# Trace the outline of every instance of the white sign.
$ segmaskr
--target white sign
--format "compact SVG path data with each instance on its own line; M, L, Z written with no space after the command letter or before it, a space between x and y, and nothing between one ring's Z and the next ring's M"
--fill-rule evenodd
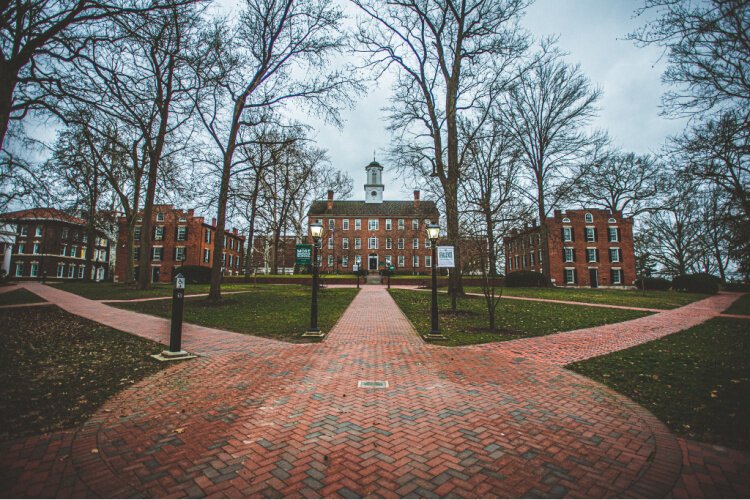
M455 268L454 246L437 246L437 268Z
M175 278L175 288L178 289L185 289L186 282L185 278L182 274L178 274Z
M359 266L356 264L354 264L352 268L353 270L353 272L357 272L359 270Z

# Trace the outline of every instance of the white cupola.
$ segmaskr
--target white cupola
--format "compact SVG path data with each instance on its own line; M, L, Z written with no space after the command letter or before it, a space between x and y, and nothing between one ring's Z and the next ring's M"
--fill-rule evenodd
M382 182L382 174L383 168L380 164L373 160L370 164L366 166L367 178L365 186L365 203L383 203L383 196L384 186Z

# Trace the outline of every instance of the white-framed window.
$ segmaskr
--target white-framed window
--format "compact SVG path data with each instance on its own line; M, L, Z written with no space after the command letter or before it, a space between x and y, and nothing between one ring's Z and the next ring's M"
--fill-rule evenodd
M348 267L349 257L345 255L342 258L342 267Z
M403 250L404 248L404 238L398 238L397 247L399 250Z
M179 217L178 220L179 223L185 223L187 222L187 218L183 216L181 217Z
M585 223L593 223L593 215L590 213L586 213L585 216Z
M154 232L154 239L158 241L159 241L163 240L164 232L164 226L156 226Z
M361 238L355 238L354 241L355 249L361 249Z
M424 248L425 247L427 249L431 248L431 240L429 238L425 238Z
M211 243L211 233L212 233L210 229L206 229L204 238L206 243Z
M18 277L22 276L23 274L23 263L16 263L15 268L15 276Z
M361 219L355 219L355 230L361 230Z
M349 230L349 219L343 219L342 224L343 231L344 230Z
M378 238L376 237L372 237L368 238L368 249L378 249Z
M596 241L596 232L594 227L586 227L585 230L586 241L588 242L592 242Z
M428 255L426 256L425 257L425 266L429 268L433 267L432 266L432 262L431 257L432 256Z
M419 219L413 219L412 222L412 229L414 230L418 230L419 228Z
M586 251L587 257L587 261L590 262L596 262L598 261L597 254L597 250L594 248L587 248Z
M67 252L67 245L62 245L61 248L60 255L62 256L66 256Z
M33 254L39 254L40 246L40 244L35 242L33 245Z
M175 260L178 261L182 261L186 260L186 248L184 247L176 247L175 250Z
M576 282L576 276L575 269L570 268L566 268L564 271L565 277L565 283L568 284L575 284Z
M329 230L334 230L335 226L335 220L333 219L328 219L328 226Z
M88 241L88 234L84 233L82 236L82 241L85 243L89 242Z
M573 231L572 227L563 227L563 240L564 242L568 242L573 241Z
M342 248L346 250L347 249L349 249L349 238L343 238L342 241Z
M514 259L515 259L515 268L518 269L520 265L520 258L517 254Z
M620 248L610 248L609 251L609 260L614 263L617 262L621 262L622 260L622 252Z
M165 220L165 216L163 212L158 212L156 215L156 221L158 222L162 222Z
M399 230L403 230L405 226L404 221L404 219L398 219L397 222L397 229Z
M139 261L140 257L140 253L141 251L140 247L134 247L133 250L133 260L135 261Z
M618 242L619 240L619 232L617 227L608 227L608 241L611 242Z
M418 255L414 255L413 258L413 267L419 267L419 257Z
M403 268L405 265L405 259L403 255L399 255L398 258L398 267Z
M327 258L327 263L328 267L332 267L334 263L334 257L331 255L330 254Z
M388 230L392 230L392 219L385 219L385 229Z
M203 260L203 262L208 263L210 260L210 249L204 249Z
M543 251L541 248L538 253L538 261L539 265L541 265L543 261Z
M412 248L414 249L418 249L419 247L419 239L417 238L413 238L412 244Z
M569 223L572 221L567 217L566 217L562 219L562 222L565 223Z
M390 255L386 255L385 258L385 262L388 266L392 265L392 256Z
M623 280L622 279L622 271L619 267L615 269L611 269L610 273L611 275L611 281L613 285L618 285L622 284Z
M333 249L334 247L334 239L333 237L329 237L327 243L327 248L329 249Z
M521 265L522 269L526 267L526 257L524 254L521 259Z
M30 276L33 277L37 277L38 275L38 263L31 263L30 272Z
M360 255L356 255L355 258L355 265L360 266L361 266L362 256Z
M63 263L58 263L57 270L57 277L60 278L64 277L65 271L65 264ZM73 267L72 264L71 267Z
M535 265L535 257L533 252L529 254L530 267Z
M25 244L23 243L19 243L18 246L18 253L20 254L24 254L25 252Z
M157 247L156 246L152 248L152 260L155 261L161 261L163 257L163 247L159 246L160 247Z
M42 235L42 227L40 226L36 226L35 231L35 237L41 237Z
M77 258L79 257L78 252L78 248L76 245L72 245L74 246L71 246L70 256L73 257Z
M75 276L75 266L73 265L69 265L68 268L68 278L74 278Z
M186 241L187 237L187 226L178 226L177 229L177 241Z
M377 219L369 219L368 222L368 230L378 230L379 228L379 220Z
M78 277L79 279L83 279L85 270L85 266L83 265L79 265L78 272Z
M574 249L569 247L565 247L563 250L564 254L564 262L574 262Z
M141 239L141 234L142 230L141 226L137 226L135 227L134 228L134 240L138 241L139 240Z
M60 236L64 239L67 239L68 237L69 229L67 228L63 228L62 231L62 236Z
M386 249L392 249L392 238L388 237L386 239Z
M26 226L20 226L20 235L23 236L28 236L28 227Z

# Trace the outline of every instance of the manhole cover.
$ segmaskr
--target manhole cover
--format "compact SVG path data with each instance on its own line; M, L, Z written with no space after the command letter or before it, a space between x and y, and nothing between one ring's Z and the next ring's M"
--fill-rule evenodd
M361 388L388 388L388 381L362 381L362 380L358 382L358 387Z

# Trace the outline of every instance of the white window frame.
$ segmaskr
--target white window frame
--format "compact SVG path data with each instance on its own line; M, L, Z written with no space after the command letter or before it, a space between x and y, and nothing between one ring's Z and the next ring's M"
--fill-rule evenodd
M186 260L186 247L182 246L178 247L175 247L176 252L175 253L175 260L179 262L182 262Z
M178 226L177 229L177 233L176 240L179 241L186 241L187 239L187 226Z
M15 275L16 277L20 277L23 276L23 268L24 264L21 262L17 262L15 266Z
M30 277L37 277L38 275L38 263L33 262L31 263L30 272Z
M361 230L361 219L355 219L355 230Z
M152 249L152 261L157 262L162 262L163 260L163 246L153 246ZM157 249L159 252L159 257L157 260Z
M332 255L328 255L327 259L327 263L328 267L329 267L333 266L334 262L334 258Z
M349 219L343 219L342 224L342 229L345 230L349 230Z
M63 263L58 263L57 270L57 277L59 278L63 278L65 274L65 264Z
M79 265L78 272L78 277L79 279L83 279L85 271L85 266L83 265Z
M155 226L154 235L154 240L157 241L162 241L164 238L164 226Z
M209 229L206 229L205 238L204 236L205 243L211 243L212 233L213 232Z
M75 266L73 265L69 265L68 268L68 278L75 278Z
M368 249L378 249L378 238L376 237L369 237L368 240Z
M595 228L593 227L586 227L585 230L585 238L587 242L595 242L596 240L596 235ZM590 238L589 240L589 236L590 234Z
M346 250L349 249L349 238L342 238L342 249Z
M575 269L573 268L565 268L564 271L565 284L575 284ZM568 273L570 273L570 279L568 279Z
M399 255L398 258L398 267L401 268L405 267L405 260L404 255Z
M399 250L403 250L405 247L405 245L404 238L398 238L397 247Z
M355 250L357 250L361 249L361 238L355 238L354 241L354 246Z
M335 220L333 219L328 219L328 226L329 230L334 230L335 228Z
M623 273L621 268L613 268L612 271L616 271L617 275L617 281L613 280L611 285L622 285L623 283Z
M203 260L204 263L206 263L210 262L210 249L204 249Z
M18 246L18 253L20 254L24 254L25 252L25 243L19 243Z
M41 237L42 235L42 227L40 226L36 226L35 231L35 237Z
M392 265L392 256L390 255L386 255L385 258L385 262L388 266Z
M404 230L405 226L405 220L403 219L398 219L397 222L397 229L400 230Z
M590 213L586 213L584 218L585 222L586 223L590 224L593 223L593 215Z
M385 229L389 231L392 230L392 219L385 219Z
M565 247L564 246L563 251L564 262L569 263L570 263L574 262L573 257L573 253L574 249L571 247Z
M34 254L39 254L40 245L38 242L34 242L32 252Z
M412 230L419 230L419 219L413 219L412 222Z
M419 238L413 238L412 245L412 249L419 249Z
M611 242L619 242L618 233L617 227L613 227L612 226L608 227L608 241Z
M60 236L64 239L67 239L68 237L69 229L67 228L63 228L62 231L62 236Z
M413 255L413 260L412 264L414 268L420 267L419 266L419 255Z
M425 267L430 268L432 267L431 262L431 255L426 255L425 258Z
M379 220L377 219L368 219L368 230L372 231L380 229L379 228Z
M386 240L386 249L392 249L392 239L391 237L387 237Z
M596 257L596 248L587 248L586 250L587 262L591 263L592 262L597 262Z
M569 226L565 226L564 228L563 226L563 241L566 242L571 242L573 241L572 236L573 232L573 228Z
M355 265L360 266L361 266L362 256L360 255L356 255L355 258Z
M165 218L165 216L163 212L157 212L156 217L156 221L159 222L164 222Z
M349 257L346 255L343 256L342 257L342 267L348 267L348 266Z
M609 261L612 263L620 263L620 248L618 247L613 247L609 249ZM614 256L615 258L613 260L613 253L614 251Z
M67 252L67 245L61 245L61 250L60 255L62 256L66 256Z
M333 237L329 237L327 241L327 248L329 249L333 249L334 247L334 239Z
M426 249L430 249L431 247L431 240L429 238L425 238L424 248Z
M78 248L76 245L72 245L71 247L70 256L72 257L77 258L79 257L78 252Z

